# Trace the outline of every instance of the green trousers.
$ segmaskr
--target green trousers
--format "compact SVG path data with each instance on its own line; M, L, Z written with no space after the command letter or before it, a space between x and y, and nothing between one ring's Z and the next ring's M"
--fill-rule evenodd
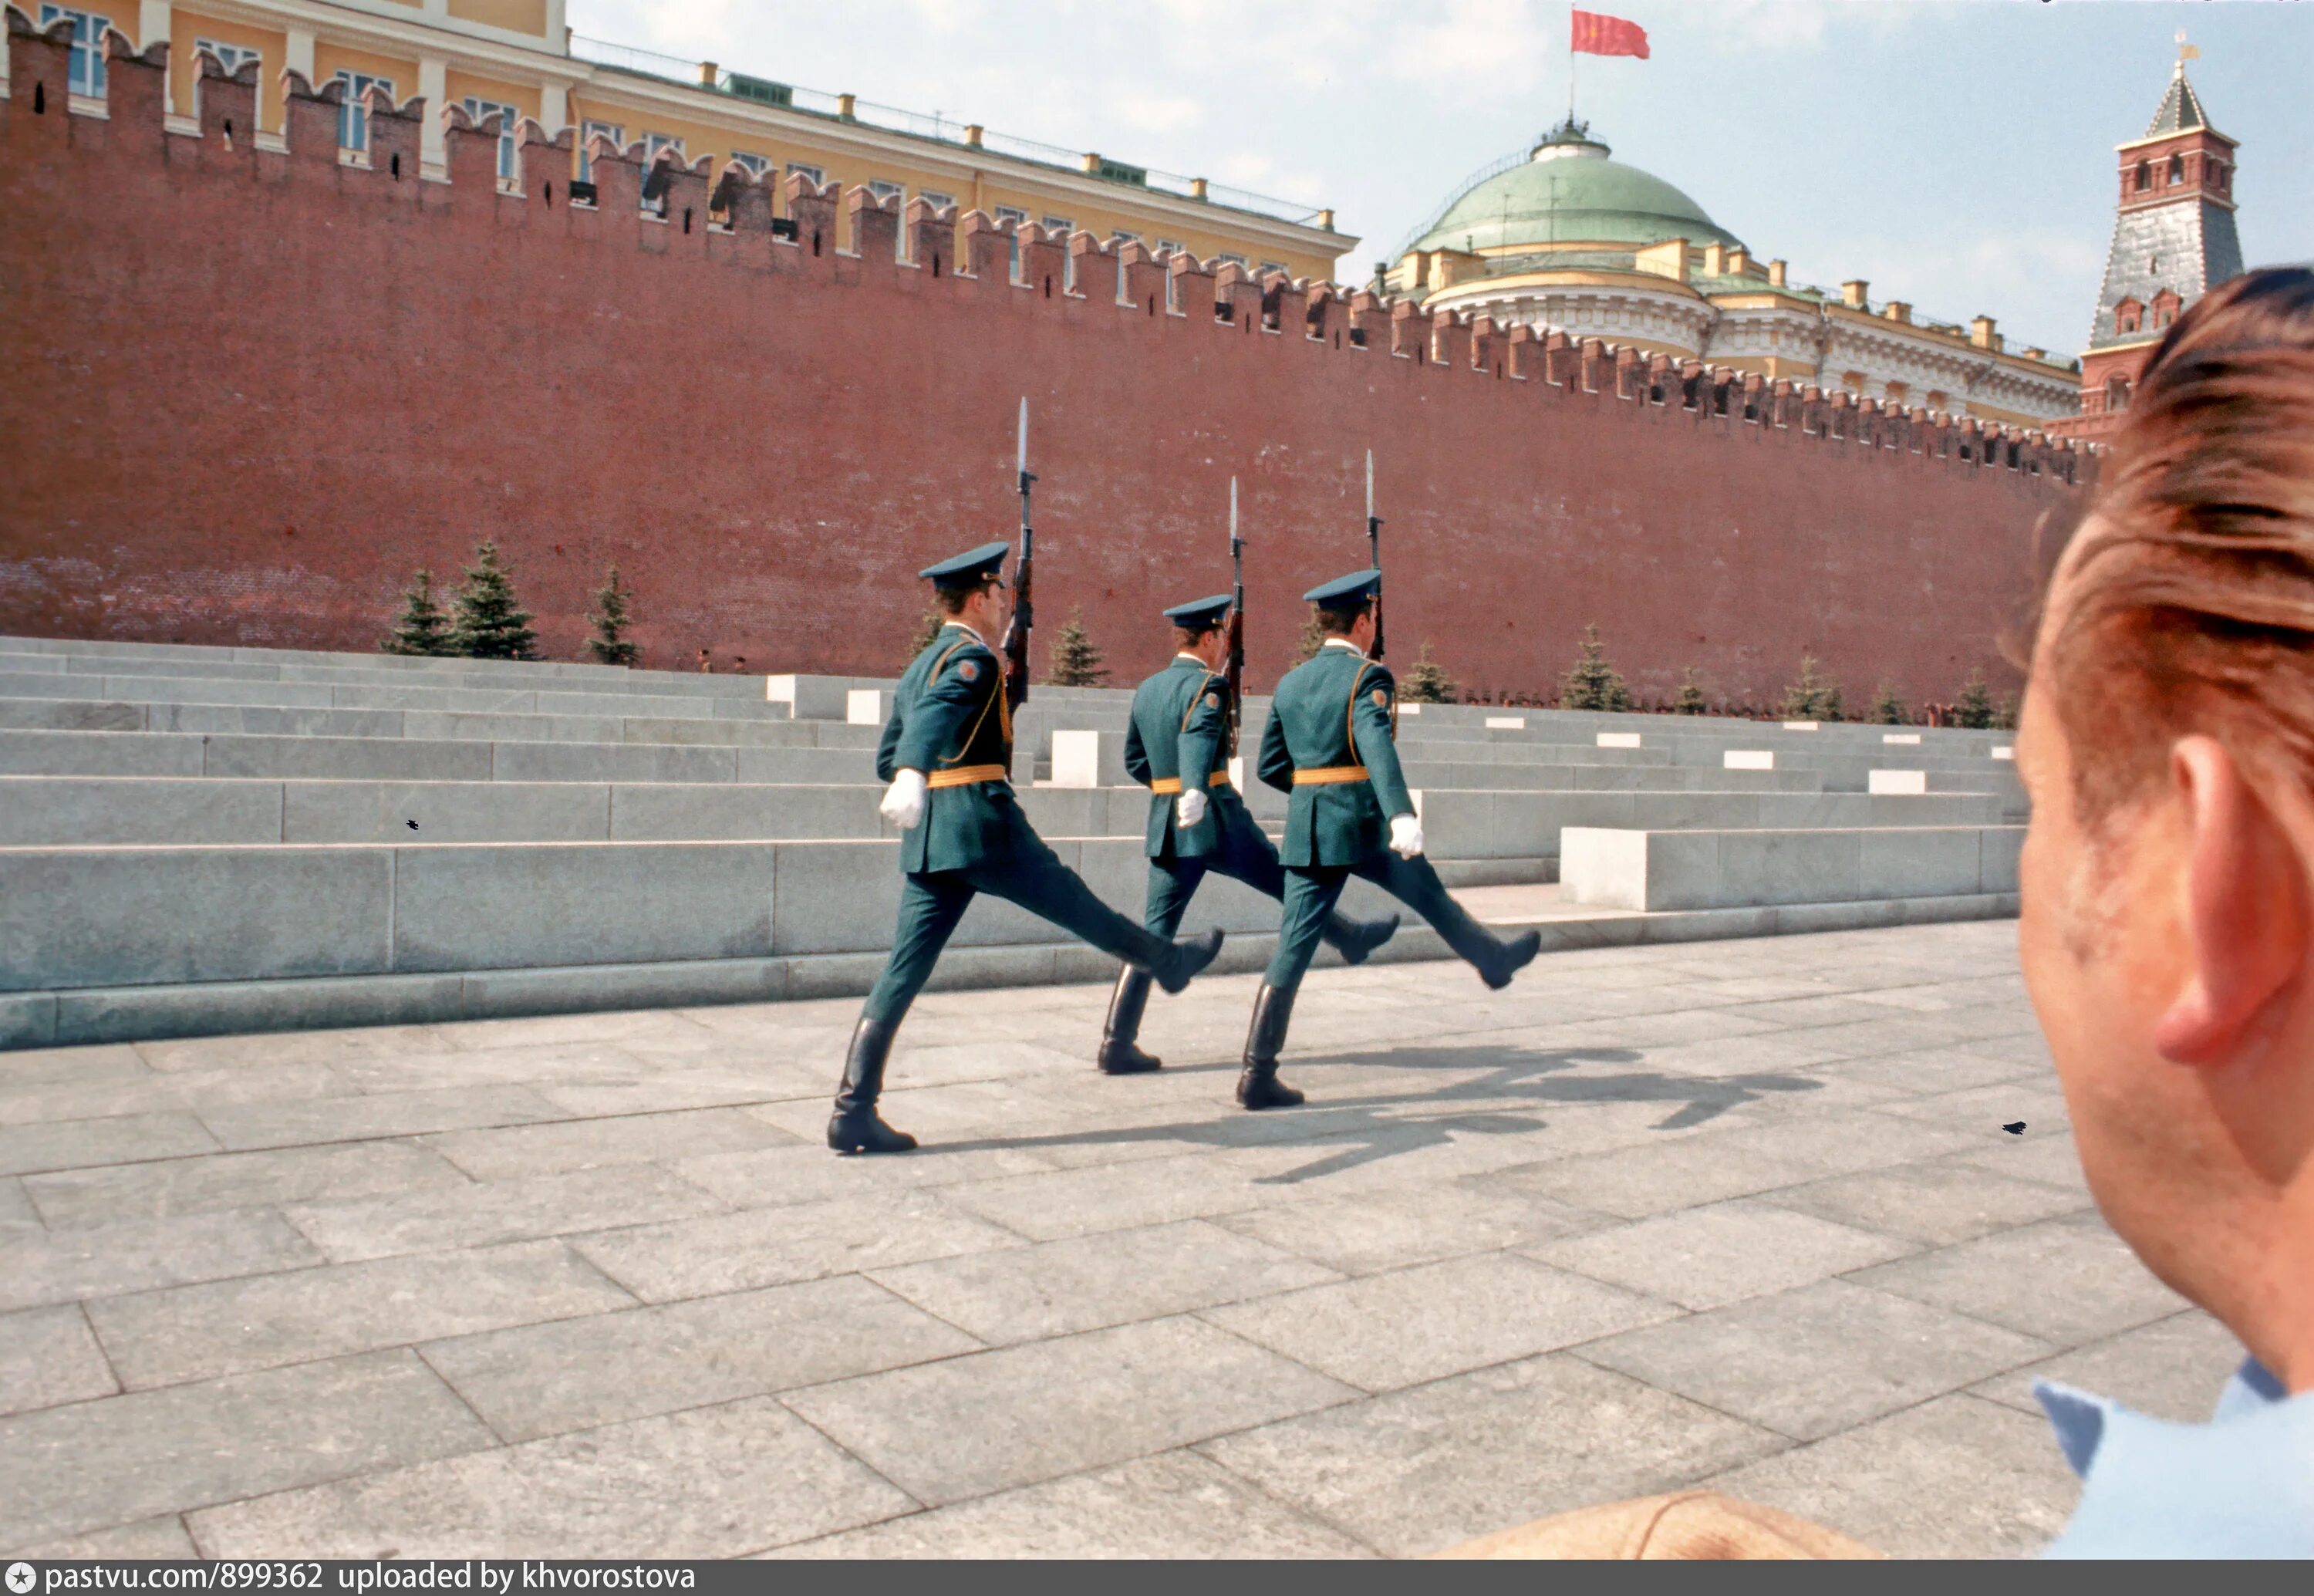
M1438 931L1453 953L1477 966L1498 948L1497 938L1453 899L1426 856L1406 860L1385 850L1368 860L1353 866L1282 867L1285 875L1284 912L1277 946L1266 974L1268 985L1283 992L1294 992L1305 974L1348 878L1355 875L1373 883L1409 907Z

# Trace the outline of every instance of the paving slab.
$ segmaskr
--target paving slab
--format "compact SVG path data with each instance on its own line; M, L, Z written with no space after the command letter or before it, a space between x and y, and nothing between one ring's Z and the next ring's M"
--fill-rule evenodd
M793 1389L979 1350L983 1343L860 1276L847 1275L431 1342L423 1350L429 1363L507 1440L516 1442Z
M343 1263L414 1253L435 1252L693 1217L725 1211L721 1202L666 1170L645 1165L558 1172L359 1201L296 1204L283 1215L331 1262Z
M55 1172L24 1177L23 1188L49 1225L57 1228L271 1206L310 1201L354 1199L465 1186L469 1177L432 1151L409 1142L373 1140L243 1153L222 1153Z
M162 1112L0 1127L0 1175L20 1175L218 1151L220 1144L200 1120L182 1112Z
M1203 1221L1188 1221L877 1270L870 1277L906 1301L991 1345L1042 1339L1285 1292L1338 1279L1335 1273L1289 1253Z
M125 1385L136 1389L291 1364L487 1329L596 1312L631 1305L634 1300L559 1242L542 1240L437 1255L322 1266L288 1273L110 1298L87 1304L99 1336Z
M1760 1201L1799 1212L1929 1246L1947 1246L2084 1209L2090 1202L2086 1193L2001 1175L1950 1159L1932 1160L1833 1177L1768 1193Z
M1892 1556L1905 1557L2028 1556L2055 1537L2079 1498L2076 1484L2043 1420L1966 1394L1951 1394L1704 1481L1727 1495L1761 1503L1827 1526Z
M120 1389L79 1307L66 1304L0 1314L0 1415L113 1395Z
M0 1419L0 1501L5 1501L9 1551L201 1506L492 1446L496 1439L412 1352L389 1351L115 1397Z
M795 1137L738 1108L717 1107L442 1133L426 1139L428 1150L478 1180L499 1180L571 1170L691 1159L795 1145Z
M215 1557L302 1556L368 1559L381 1556L543 1558L652 1556L682 1559L729 1558L913 1510L917 1504L771 1399L757 1398L416 1466L337 1485L288 1492L190 1515L190 1528L204 1554Z
M190 1560L199 1555L180 1515L166 1514L42 1546L22 1548L22 1556L33 1560Z
M126 1220L108 1224L0 1233L0 1309L115 1296L179 1285L302 1268L321 1262L321 1255L277 1213L260 1211L190 1215L155 1220Z
M1860 1283L2032 1335L2056 1346L2074 1346L2177 1313L2189 1304L2152 1275L2102 1222L2085 1215L2068 1215L2026 1225L1859 1272L1854 1278Z
M1268 1297L1259 1301L1206 1310L1200 1317L1367 1392L1393 1389L1553 1350L1674 1317L1677 1309L1665 1302L1509 1253L1460 1258Z
M2175 1423L2198 1424L2208 1422L2222 1389L2246 1355L2239 1340L2221 1324L2202 1310L2190 1309L2072 1348L2036 1364L2005 1373L1972 1388L1973 1392L2039 1417L2042 1409L2031 1392L2036 1380L2047 1380L2115 1398L2137 1411Z
M1842 1279L1833 1279L1597 1341L1579 1349L1583 1358L1798 1439L1820 1438L2037 1359L2051 1350L2048 1343Z
M1801 1286L1900 1257L1912 1249L1906 1242L1749 1199L1737 1199L1524 1248L1539 1260L1698 1311Z
M1105 1559L1124 1556L1201 1560L1257 1558L1336 1559L1372 1557L1373 1550L1313 1515L1277 1500L1260 1486L1191 1451L1179 1450L904 1517L764 1554L773 1558L828 1560L958 1558Z
M1194 1318L1176 1317L978 1354L790 1393L784 1402L919 1500L934 1506L1107 1465L1351 1399L1353 1389Z
M1271 1494L1388 1555L1408 1556L1444 1550L1481 1535L1582 1506L1662 1491L1771 1452L1789 1443L1760 1427L1560 1354L1517 1362L1244 1431L1196 1449Z
M645 1301L662 1302L1020 1245L1019 1236L959 1209L933 1192L914 1191L872 1197L855 1197L631 1228L574 1239L575 1248L608 1276Z

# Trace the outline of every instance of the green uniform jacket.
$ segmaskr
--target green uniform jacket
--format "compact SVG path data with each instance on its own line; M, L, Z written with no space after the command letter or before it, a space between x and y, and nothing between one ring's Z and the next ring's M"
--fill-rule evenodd
M1288 867L1355 865L1378 855L1386 844L1388 819L1416 812L1394 749L1395 682L1386 667L1344 648L1329 646L1279 681L1260 749L1258 772L1262 781L1291 795L1282 860ZM1294 772L1365 766L1367 779L1318 785L1295 785Z
M1144 681L1135 692L1124 749L1125 764L1134 780L1149 786L1161 780L1178 779L1185 790L1206 791L1210 801L1206 817L1192 828L1178 826L1175 795L1153 792L1147 826L1147 855L1153 859L1204 857L1215 851L1220 843L1219 807L1242 801L1228 785L1211 786L1212 774L1227 769L1231 713L1226 679L1194 658L1177 657L1169 668Z
M1011 722L1003 698L1003 674L997 655L967 628L950 622L908 667L894 690L892 710L880 739L877 760L878 778L888 784L903 768L920 771L931 780L942 772L985 766L1002 767L1003 779L929 790L923 816L917 826L901 833L900 866L905 874L952 870L1010 860L1016 830L1029 829L1008 781L1012 756Z

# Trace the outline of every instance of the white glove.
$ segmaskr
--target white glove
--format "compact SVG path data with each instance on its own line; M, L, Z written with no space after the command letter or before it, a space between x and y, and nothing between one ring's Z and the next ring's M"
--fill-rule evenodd
M879 805L881 816L903 831L912 830L921 823L926 801L927 783L923 772L904 768L897 774Z
M1410 860L1422 854L1424 851L1424 837L1419 819L1411 813L1392 817L1390 823L1391 834L1388 847L1403 859Z
M1208 797L1203 790L1187 789L1182 792L1177 800L1177 820L1179 826L1185 828L1193 827L1201 823L1207 814L1209 804Z

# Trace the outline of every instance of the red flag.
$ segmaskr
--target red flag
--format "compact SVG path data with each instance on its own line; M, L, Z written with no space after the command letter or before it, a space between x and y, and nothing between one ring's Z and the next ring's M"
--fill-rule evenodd
M1610 56L1624 56L1648 58L1649 51L1645 30L1628 20L1577 10L1572 11L1572 52Z

